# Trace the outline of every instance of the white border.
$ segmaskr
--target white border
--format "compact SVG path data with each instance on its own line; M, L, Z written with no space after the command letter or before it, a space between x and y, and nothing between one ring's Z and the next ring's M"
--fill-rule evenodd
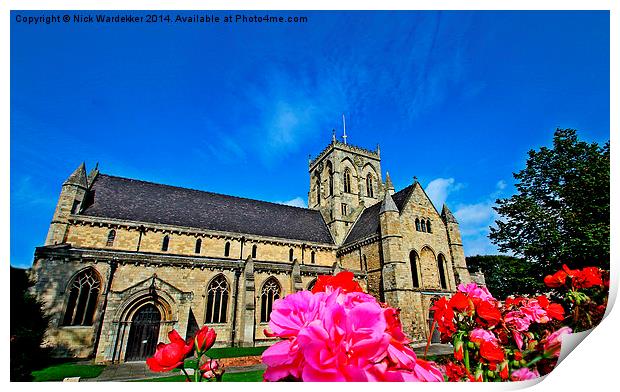
M466 1L452 0L420 1L395 1L391 0L373 1L364 0L332 1L321 0L309 1L252 1L208 2L180 0L174 1L113 1L75 0L70 1L11 0L0 3L2 9L0 42L2 89L0 94L1 112L1 134L0 153L3 158L0 163L0 180L8 190L10 170L10 107L10 72L9 67L10 45L10 10L67 10L164 9L185 10L189 9L302 10L341 10L351 9L374 10L404 10L408 9L425 10L559 10L610 10L611 42L610 89L611 129L618 130L618 97L618 72L620 65L618 59L619 27L618 6L616 1L604 0L574 1L524 0L518 1L508 0L498 1L486 0ZM533 386L534 390L552 389L563 390L608 390L617 372L618 333L620 324L617 310L610 313L600 326L591 334L544 381ZM382 387L401 389L466 390L493 390L519 389L527 386L514 383L492 384L460 384L429 385L391 384ZM9 243L9 221L10 213L9 192L2 193L2 221L1 250L8 268L10 258ZM254 389L308 390L318 388L339 388L337 384L321 385L280 383L276 384L254 384L244 386ZM149 389L165 390L170 389L170 384L120 384L90 383L88 389L128 388L132 386L142 386ZM3 380L8 383L9 376L8 322L2 324L5 358L2 366ZM618 211L613 204L611 211L612 229L612 254L616 255ZM35 386L54 389L85 388L85 384L69 384L49 383ZM618 280L618 263L612 260L612 304L615 299ZM9 287L8 274L2 274L4 309L8 309ZM212 384L206 385L184 385L184 388L230 389L231 384ZM369 391L378 388L371 384L357 384L345 387ZM612 181L611 200L620 200L617 182ZM617 155L612 148L612 176L617 168ZM615 133L611 135L613 146L617 140Z

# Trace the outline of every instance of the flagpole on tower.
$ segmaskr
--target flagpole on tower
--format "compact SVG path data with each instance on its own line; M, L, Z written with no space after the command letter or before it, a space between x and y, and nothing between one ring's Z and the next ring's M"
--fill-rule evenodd
M346 127L346 122L344 112L342 116L343 122L343 129L344 133L343 136L344 143L346 146L347 142Z

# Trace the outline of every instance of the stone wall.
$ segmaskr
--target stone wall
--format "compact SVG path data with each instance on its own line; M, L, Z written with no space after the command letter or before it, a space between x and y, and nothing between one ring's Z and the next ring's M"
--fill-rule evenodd
M218 275L224 276L228 284L228 298L225 323L209 324L218 334L216 346L242 345L247 346L269 344L273 339L265 335L264 331L269 325L260 318L262 309L261 298L263 286L267 279L274 278L280 287L280 298L298 290L306 290L319 274L332 274L333 267L272 262L222 260L205 263L199 259L195 262L161 260L151 255L134 255L130 257L114 251L96 253L66 246L58 249L38 248L38 257L33 269L37 283L35 290L46 305L46 310L54 317L45 342L57 348L57 354L63 356L88 357L95 354L97 362L124 361L133 316L145 303L153 304L160 310L161 318L158 341L167 341L167 333L175 328L182 337L186 337L191 318L195 318L197 328L205 324L209 283ZM63 326L62 322L67 306L68 292L67 288L74 276L86 268L91 268L96 271L101 282L94 322L92 326ZM245 327L252 329L249 335L243 333ZM108 284L112 270L114 271L109 289ZM251 271L247 270L246 265L252 265ZM99 341L95 338L101 329ZM246 308L245 303L253 304Z

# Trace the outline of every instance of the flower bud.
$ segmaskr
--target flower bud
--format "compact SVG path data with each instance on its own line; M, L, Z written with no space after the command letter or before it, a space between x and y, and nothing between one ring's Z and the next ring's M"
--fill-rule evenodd
M462 340L458 340L455 342L454 349L454 356L455 360L460 361L462 361L464 356L463 349L463 342Z

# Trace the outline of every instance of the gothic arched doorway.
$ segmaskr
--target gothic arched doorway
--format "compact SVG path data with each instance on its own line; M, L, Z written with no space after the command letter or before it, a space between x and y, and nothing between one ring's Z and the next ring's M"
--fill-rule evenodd
M154 304L146 304L137 310L132 319L126 350L125 361L141 361L151 356L155 353L156 347L158 341L161 316L159 309Z

